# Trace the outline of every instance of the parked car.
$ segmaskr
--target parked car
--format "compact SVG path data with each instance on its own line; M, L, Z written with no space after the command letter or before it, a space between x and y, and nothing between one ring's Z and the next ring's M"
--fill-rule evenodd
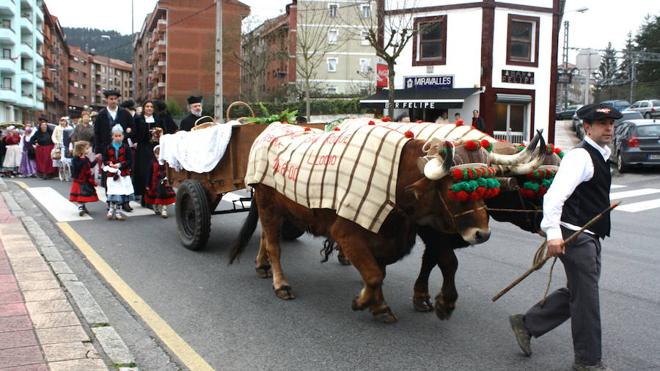
M643 117L640 112L636 111L629 110L625 110L621 112L623 117L614 121L614 130L624 121L632 120L643 119ZM577 117L576 113L573 117L573 128L576 132L577 138L583 139L585 134L584 129L582 126L582 120Z
M617 170L621 173L627 171L634 166L660 166L660 122L650 119L625 120L616 128L612 144L613 149L611 159L617 166Z
M643 116L643 117L648 119L653 118L660 117L660 100L656 99L651 100L643 100L635 102L629 109L634 110L640 112Z
M571 106L565 107L567 108L556 113L556 120L567 120L571 119L576 112L583 105L569 105Z
M623 111L630 107L630 103L628 101L624 100L608 100L601 102L601 103L612 107L620 111Z

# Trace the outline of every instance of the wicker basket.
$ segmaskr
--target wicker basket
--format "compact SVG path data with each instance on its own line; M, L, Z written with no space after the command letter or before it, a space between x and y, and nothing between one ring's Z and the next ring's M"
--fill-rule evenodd
M231 121L230 114L231 109L239 106L243 106L247 107L250 112L251 116L252 117L256 117L254 111L250 105L242 101L235 101L229 105L226 112L226 116L227 122ZM235 120L241 121L239 120L244 119L247 117L240 117Z
M216 123L214 122L206 122L199 124L197 123L201 120L207 118L211 118L209 119L213 120L213 118L209 116L202 116L196 120L192 129L190 130L193 131L203 129L216 125Z

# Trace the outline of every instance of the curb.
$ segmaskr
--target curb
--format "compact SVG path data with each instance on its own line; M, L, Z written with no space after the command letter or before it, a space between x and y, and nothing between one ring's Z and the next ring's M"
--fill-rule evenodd
M0 178L0 191L11 213L21 221L39 251L52 270L55 275L73 300L71 300L78 308L85 322L97 340L103 351L107 355L115 369L127 371L139 370L135 363L135 358L132 353L116 331L109 323L108 319L103 311L86 287L77 277L69 267L52 241L32 217L27 216L12 196L4 180Z

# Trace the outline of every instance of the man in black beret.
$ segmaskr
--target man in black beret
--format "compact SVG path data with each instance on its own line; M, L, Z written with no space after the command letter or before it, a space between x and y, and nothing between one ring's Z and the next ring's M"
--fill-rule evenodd
M130 113L132 117L134 117L136 112L135 102L131 99L127 99L129 100L123 101L120 105L120 107L126 110Z
M563 263L567 279L567 286L559 289L548 295L545 300L535 305L525 313L511 316L510 322L519 346L525 355L531 355L530 339L539 337L570 319L575 356L573 370L609 370L602 362L601 331L599 297L599 289L601 240L610 235L610 214L606 214L594 225L582 233L571 243L564 245L564 240L610 206L611 173L608 161L611 151L607 145L612 141L614 120L623 116L616 108L600 104L583 106L576 114L583 120L586 133L585 139L565 155L552 184L544 197L542 227L547 237L547 255L558 257Z
M189 96L187 99L188 105L190 112L181 122L179 126L179 130L189 131L195 126L195 122L202 116L202 96ZM206 120L201 120L198 124L206 122L213 121L210 119L204 119Z

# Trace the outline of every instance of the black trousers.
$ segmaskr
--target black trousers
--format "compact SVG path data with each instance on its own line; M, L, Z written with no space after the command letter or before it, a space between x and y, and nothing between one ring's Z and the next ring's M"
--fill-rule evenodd
M600 256L601 248L600 241L595 237L582 232L574 242L567 246L564 255L560 257L565 269L567 280L567 287L561 288L548 295L545 302L540 302L535 305L525 314L524 321L525 326L534 337L539 337L558 326L570 318L576 364L593 365L600 363L602 358L601 341L601 330L599 296L599 282L601 267ZM574 232L562 228L564 240Z

